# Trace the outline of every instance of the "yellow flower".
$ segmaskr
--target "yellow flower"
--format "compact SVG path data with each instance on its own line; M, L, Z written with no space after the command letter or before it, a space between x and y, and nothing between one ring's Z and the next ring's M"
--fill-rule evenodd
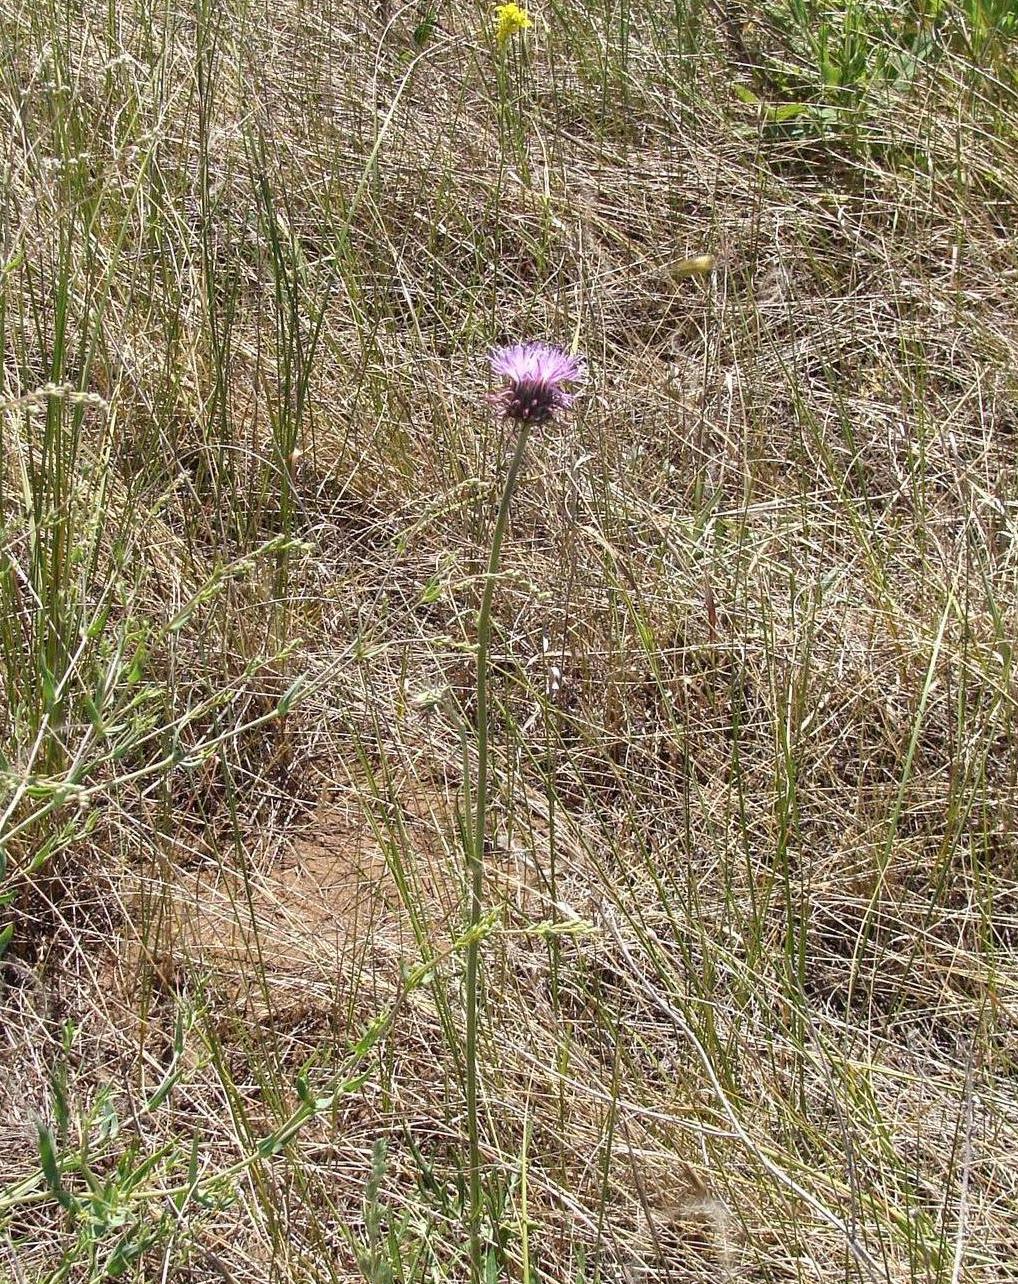
M495 6L495 37L499 46L503 48L510 39L533 26L532 22L526 10L515 3L505 3Z

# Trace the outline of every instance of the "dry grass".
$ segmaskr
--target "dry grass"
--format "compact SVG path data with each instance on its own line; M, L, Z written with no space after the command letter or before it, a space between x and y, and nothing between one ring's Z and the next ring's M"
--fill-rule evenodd
M852 9L891 47L879 13L847 4L796 28L785 5L749 17L729 6L547 3L526 42L498 54L470 3L352 6L331 0L61 5L3 0L2 400L4 892L14 933L1 962L0 1280L416 1281L466 1278L463 1064L464 797L474 765L472 652L480 578L508 441L483 407L485 347L507 336L548 336L587 352L593 378L577 413L533 442L515 502L496 599L494 770L481 1073L490 1278L559 1281L876 1280L963 1284L1017 1280L1018 764L1014 638L1018 632L1018 340L1014 83L1005 54L961 5L905 75L824 91L804 36ZM717 260L707 276L683 265L705 252Z

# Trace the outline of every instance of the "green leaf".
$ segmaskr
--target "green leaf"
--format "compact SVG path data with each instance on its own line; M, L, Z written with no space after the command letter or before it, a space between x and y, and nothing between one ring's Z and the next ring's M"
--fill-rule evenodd
M310 1107L315 1108L315 1098L311 1090L309 1082L306 1075L302 1073L297 1076L295 1086L300 1100Z
M302 677L298 677L280 698L277 705L277 714L282 717L287 715L295 702L300 698L306 686L306 680Z
M87 628L86 637L91 640L101 635L105 628L110 616L111 610L110 605L104 605L97 613Z
M37 1122L37 1134L41 1168L46 1182L54 1196L63 1208L70 1212L77 1211L78 1202L64 1186L57 1160L54 1138L48 1126L42 1121Z
M433 8L429 8L424 14L412 33L412 40L415 47L421 49L425 47L431 39L437 26L437 11Z
M148 657L148 653L144 641L140 641L137 646L129 666L124 676L127 684L134 684L141 680Z
M809 113L812 109L809 103L796 102L768 106L767 111L767 116L769 120L779 123L794 119Z
M52 673L45 661L40 659L39 663L42 679L43 697L44 707L47 713L53 714L57 702L56 689L56 683Z

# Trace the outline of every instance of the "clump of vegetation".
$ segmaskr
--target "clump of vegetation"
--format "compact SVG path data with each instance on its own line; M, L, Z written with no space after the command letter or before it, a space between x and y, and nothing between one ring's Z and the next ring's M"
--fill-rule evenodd
M972 1284L1013 1275L1018 961L1018 764L1014 638L1018 629L1018 339L1013 5L986 0L709 6L697 0L349 6L333 0L118 0L105 6L16 0L0 13L0 115L6 140L0 220L0 1007L2 1022L0 1278L19 1280L433 1281L846 1280Z

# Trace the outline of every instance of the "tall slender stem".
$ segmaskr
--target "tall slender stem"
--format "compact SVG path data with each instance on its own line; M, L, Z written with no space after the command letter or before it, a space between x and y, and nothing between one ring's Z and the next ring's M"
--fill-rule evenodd
M469 1226L471 1277L475 1284L482 1280L481 1215L481 1165L478 1111L477 1041L478 1015L479 928L483 905L488 787L488 709L487 688L493 594L512 497L524 456L530 425L523 420L520 425L515 448L502 494L493 535L478 622L476 683L477 775L474 805L474 828L466 846L470 889L469 916L469 935L466 957L466 1047L465 1051L466 1101L469 1154Z

